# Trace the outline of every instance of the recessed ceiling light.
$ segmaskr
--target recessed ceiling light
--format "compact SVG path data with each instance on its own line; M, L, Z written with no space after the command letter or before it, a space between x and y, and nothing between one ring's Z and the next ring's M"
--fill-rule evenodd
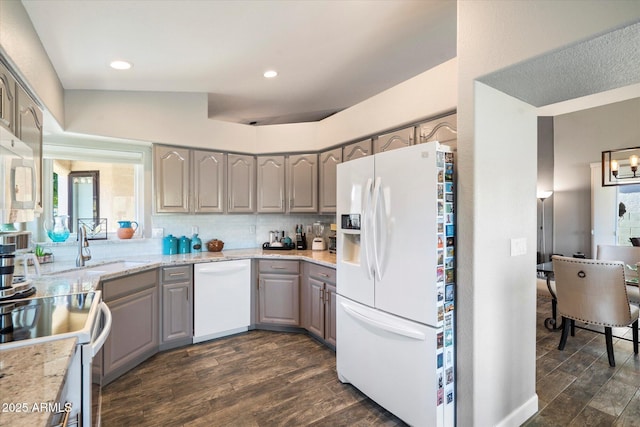
M263 75L266 78L273 78L277 76L278 75L277 71L273 70L267 70L269 71L265 71Z
M110 63L111 68L118 70L126 70L130 69L132 66L131 62L120 60L115 60Z

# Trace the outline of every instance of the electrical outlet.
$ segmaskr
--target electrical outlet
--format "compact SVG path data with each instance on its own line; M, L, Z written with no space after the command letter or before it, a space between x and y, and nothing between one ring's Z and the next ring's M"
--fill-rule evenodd
M152 228L152 238L162 238L164 235L164 229L162 228Z
M250 225L249 228L249 232L251 233L255 233L256 231L256 226L254 225Z
M306 228L306 234L312 234L313 230L312 225L307 225Z

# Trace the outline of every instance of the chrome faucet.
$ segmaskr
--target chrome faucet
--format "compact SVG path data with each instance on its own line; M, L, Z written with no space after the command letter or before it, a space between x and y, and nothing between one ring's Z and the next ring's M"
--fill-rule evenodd
M79 267L85 266L85 261L90 260L91 258L91 254L89 248L88 249L89 244L86 235L86 229L84 225L78 226L78 240L79 244L78 249L78 255L76 261L76 266Z

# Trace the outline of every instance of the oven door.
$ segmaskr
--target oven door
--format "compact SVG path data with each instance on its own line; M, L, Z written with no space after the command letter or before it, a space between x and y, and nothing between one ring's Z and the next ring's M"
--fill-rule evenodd
M92 363L95 361L99 363L101 354L98 354L105 342L110 332L112 324L112 318L110 310L105 302L101 301L99 306L101 315L97 320L92 331L92 339L90 343L82 344L82 427L100 426L101 386L100 382L94 383Z

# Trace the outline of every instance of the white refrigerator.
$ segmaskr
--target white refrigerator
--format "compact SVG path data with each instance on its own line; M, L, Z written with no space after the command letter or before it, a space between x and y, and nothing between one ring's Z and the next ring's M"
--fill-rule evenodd
M383 407L410 425L419 426L455 426L455 334L454 323L455 291L455 206L453 153L448 146L430 142L362 158L337 165L337 217L338 223L337 250L337 370L340 381L350 383Z

